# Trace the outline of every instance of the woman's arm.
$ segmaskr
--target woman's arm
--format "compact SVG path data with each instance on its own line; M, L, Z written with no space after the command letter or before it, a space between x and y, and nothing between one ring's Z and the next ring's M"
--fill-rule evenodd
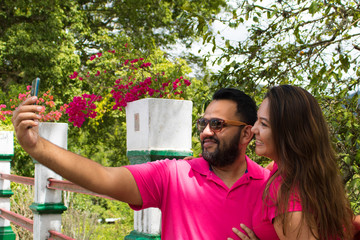
M276 232L278 236L281 240L288 240L292 239L305 240L316 240L315 236L313 236L311 232L311 229L304 221L301 225L301 222L302 212L291 212L287 214L289 218L286 222L285 230L286 234L286 237L284 234L283 229L283 225L281 221L280 217L276 217L273 224ZM315 232L314 229L313 232Z

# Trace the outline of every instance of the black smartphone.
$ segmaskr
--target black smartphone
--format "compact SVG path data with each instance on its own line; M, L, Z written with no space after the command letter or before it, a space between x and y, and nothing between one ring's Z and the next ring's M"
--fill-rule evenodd
M31 96L38 96L39 88L40 80L41 79L37 77L37 78L32 81L31 92ZM32 128L33 127L29 126L28 129Z
M40 82L40 78L37 77L37 78L33 80L31 90L31 96L38 96L39 86Z

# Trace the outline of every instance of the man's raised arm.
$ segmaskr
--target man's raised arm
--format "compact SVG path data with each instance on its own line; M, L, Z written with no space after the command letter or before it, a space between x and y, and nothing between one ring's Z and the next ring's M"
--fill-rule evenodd
M27 152L40 163L54 171L66 179L76 184L95 192L109 196L119 200L125 202L135 205L142 205L142 200L136 183L130 171L123 167L105 167L91 160L71 152L59 147L40 137L38 133L38 121L41 117L37 114L42 108L34 104L38 98L32 97L25 101L14 111L12 120L18 141L23 148Z

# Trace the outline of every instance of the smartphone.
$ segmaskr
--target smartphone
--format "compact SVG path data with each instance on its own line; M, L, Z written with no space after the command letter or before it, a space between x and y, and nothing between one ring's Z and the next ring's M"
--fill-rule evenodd
M37 77L37 78L32 81L31 94L31 96L38 96L39 88L40 80L41 79ZM32 128L33 127L29 126L28 129Z
M31 96L38 96L39 86L40 82L40 78L37 77L37 78L33 80L31 90Z

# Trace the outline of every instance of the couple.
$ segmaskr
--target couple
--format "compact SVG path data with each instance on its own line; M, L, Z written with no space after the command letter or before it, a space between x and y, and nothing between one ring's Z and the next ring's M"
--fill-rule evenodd
M15 111L12 119L19 142L30 155L65 178L92 191L107 195L127 203L135 210L151 207L159 207L162 212L162 239L257 239L348 239L352 239L352 213L345 195L334 153L331 146L328 130L319 105L309 93L298 87L285 85L271 88L256 114L256 103L243 92L233 89L221 89L215 93L202 118L197 121L203 152L202 157L188 161L164 160L137 165L121 167L104 167L97 163L86 158L60 148L39 137L37 128L40 108L35 105L36 97L28 99ZM255 134L256 141L256 153L274 160L275 164L271 173L250 160L245 154L247 145Z

